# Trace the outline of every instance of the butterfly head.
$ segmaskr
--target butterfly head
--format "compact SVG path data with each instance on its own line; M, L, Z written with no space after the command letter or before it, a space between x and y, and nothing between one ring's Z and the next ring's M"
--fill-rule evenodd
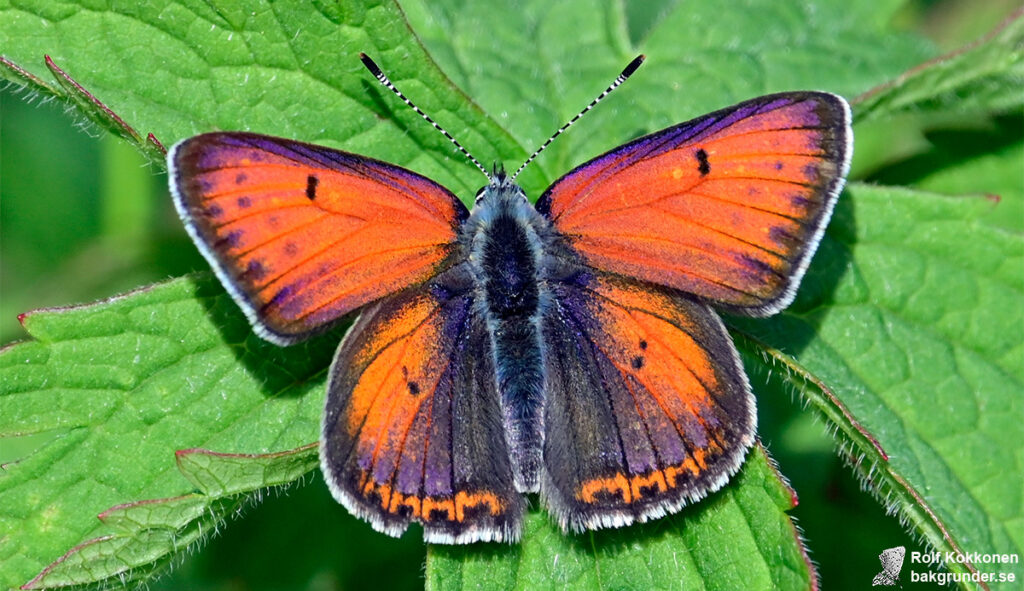
M509 177L500 163L495 163L492 168L492 172L488 176L488 184L480 188L476 194L474 202L477 206L490 203L509 200L527 202L527 198L524 191L514 182L514 177Z

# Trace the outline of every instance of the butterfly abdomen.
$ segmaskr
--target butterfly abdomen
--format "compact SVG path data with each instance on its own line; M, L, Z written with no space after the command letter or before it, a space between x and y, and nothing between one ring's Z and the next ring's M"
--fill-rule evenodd
M535 226L543 222L526 200L520 188L510 184L499 182L487 187L467 227L471 244L471 260L477 284L477 297L481 303L490 333L507 440L517 489L524 492L538 490L543 436L542 418L544 380L539 319L543 285L537 276L543 248Z

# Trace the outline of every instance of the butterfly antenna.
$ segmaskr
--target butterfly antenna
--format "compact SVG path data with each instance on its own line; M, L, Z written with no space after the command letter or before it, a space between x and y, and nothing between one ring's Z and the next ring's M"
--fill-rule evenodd
M561 127L538 148L516 171L512 176L510 180L514 180L527 165L531 162L545 149L562 133L630 77L639 67L645 59L645 55L639 55L630 62L616 79L599 95L575 116Z
M492 177L480 163L477 159L472 156L457 140L405 96L389 79L372 59L364 53L360 53L360 58L363 64L380 83L392 91L404 102L455 145L490 181Z

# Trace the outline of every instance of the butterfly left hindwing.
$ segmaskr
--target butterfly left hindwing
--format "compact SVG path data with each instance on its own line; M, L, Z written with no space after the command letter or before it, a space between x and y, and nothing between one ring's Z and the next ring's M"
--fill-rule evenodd
M323 419L321 453L322 469L335 497L355 514L369 521L379 531L398 536L412 521L422 523L428 542L514 541L518 539L524 504L514 485L504 436L489 339L483 320L475 307L463 265L457 265L422 287L411 289L366 308L346 335L330 371L326 409Z

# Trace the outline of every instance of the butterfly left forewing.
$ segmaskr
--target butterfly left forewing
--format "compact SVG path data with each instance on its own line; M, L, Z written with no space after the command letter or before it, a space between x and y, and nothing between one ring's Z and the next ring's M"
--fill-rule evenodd
M821 92L792 92L756 98L630 142L584 164L555 182L538 201L537 207L587 263L602 270L682 290L736 313L768 316L789 304L827 223L844 182L852 150L849 107L841 97Z
M602 527L616 527L663 516L720 488L739 467L755 436L755 403L735 349L720 319L708 306L682 294L620 278L583 271L553 285L553 302L543 319L547 400L545 418L543 497L562 528L577 531Z
M346 337L331 368L321 441L321 464L326 479L336 499L382 532L399 536L412 521L422 524L427 542L515 541L519 536L524 502L514 487L508 452L505 443L490 342L483 319L473 304L473 295L463 266L456 266L419 288L415 288L386 299L365 309Z
M174 145L168 156L174 202L192 238L262 337L279 344L291 344L323 329L352 310L395 291L425 281L446 265L455 249L457 228L468 212L451 192L423 176L390 164L320 146L285 139L239 132L201 134Z

